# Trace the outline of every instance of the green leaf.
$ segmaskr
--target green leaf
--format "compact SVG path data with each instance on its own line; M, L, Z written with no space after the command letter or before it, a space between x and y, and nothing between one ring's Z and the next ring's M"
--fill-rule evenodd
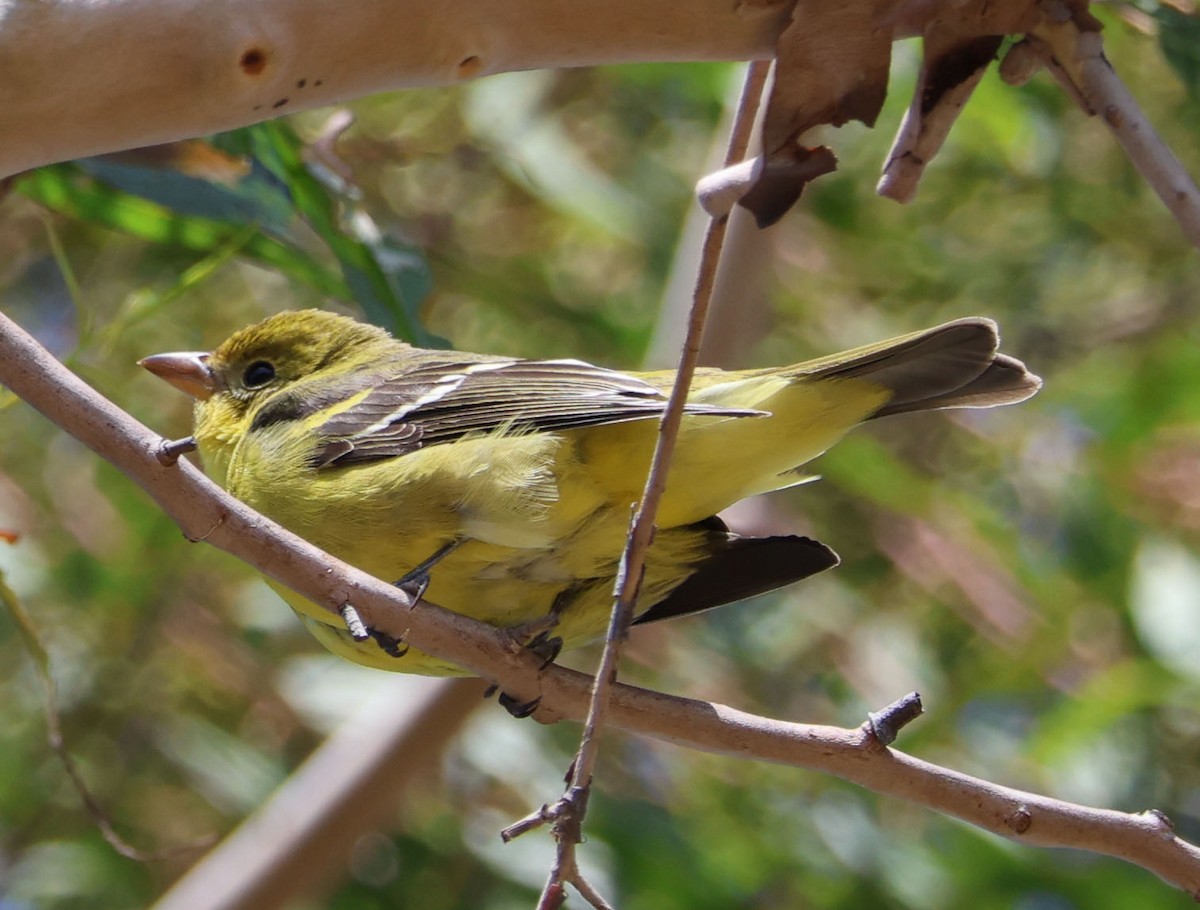
M286 236L294 215L291 199L285 189L261 172L252 172L231 185L201 179L171 168L142 166L101 158L87 158L77 162L80 169L110 186L161 205L175 213L242 225L249 223L258 225L278 236Z
M359 231L369 236L355 238L339 222L339 203L323 183L312 173L303 160L300 140L284 121L269 121L246 129L256 159L289 188L297 210L330 248L340 265L351 295L362 307L369 320L390 329L399 336L423 346L436 346L440 341L423 327L416 313L420 300L428 290L428 274L424 262L413 249L405 249L376 233L372 237L373 226Z
M1188 14L1165 4L1160 4L1153 14L1159 25L1159 43L1165 58L1184 84L1190 96L1194 99L1200 98L1200 17L1194 14Z
M347 297L347 285L307 253L257 231L247 234L245 224L229 223L174 212L157 203L134 196L85 176L75 164L62 164L36 170L22 177L17 187L21 193L55 211L90 224L118 231L145 240L207 254L216 253L234 241L242 241L241 253L315 288L326 296Z

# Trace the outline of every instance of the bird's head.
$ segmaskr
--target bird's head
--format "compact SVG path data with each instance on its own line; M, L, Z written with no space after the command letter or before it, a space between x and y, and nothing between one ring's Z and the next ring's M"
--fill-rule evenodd
M224 486L238 442L263 425L280 429L371 384L374 372L408 349L382 329L326 311L285 311L235 333L211 352L182 352L158 354L139 360L141 366L196 399L194 435L208 472Z
M211 352L178 352L153 355L139 361L140 365L205 405L217 405L240 423L271 396L296 384L373 363L375 358L398 343L382 329L333 313L317 310L285 311L235 333Z

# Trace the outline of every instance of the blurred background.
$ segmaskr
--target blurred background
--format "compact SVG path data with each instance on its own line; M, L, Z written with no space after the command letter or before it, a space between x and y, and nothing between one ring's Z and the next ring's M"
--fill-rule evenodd
M815 534L842 554L841 568L779 593L634 635L624 679L778 718L851 726L908 690L920 690L929 713L902 733L899 749L996 782L1102 807L1163 810L1184 838L1200 839L1200 321L1196 254L1099 122L1085 118L1044 74L1016 90L989 73L908 207L875 198L873 185L915 80L920 46L897 44L890 98L874 132L852 125L826 135L842 160L780 224L734 250L736 306L719 308L711 332L723 363L751 366L797 361L972 314L996 317L1009 350L1047 380L1030 403L997 411L902 417L864 427L812 466L823 480L737 509L735 524ZM188 401L134 365L150 352L211 348L233 330L281 309L325 305L377 322L424 344L527 356L571 356L622 368L671 365L695 262L693 182L712 166L744 68L706 63L502 75L451 89L405 91L273 122L162 155L134 154L54 166L16 179L0 202L0 307L108 397L168 437L189 432ZM0 618L0 909L149 906L217 839L253 812L335 728L376 698L422 698L424 683L346 665L325 654L251 570L214 549L191 545L132 483L0 388L0 537L0 572L33 618L49 654L67 746L117 831L140 848L174 851L149 863L124 858L107 845L49 746L37 665L9 614ZM699 754L613 732L605 740L582 856L598 887L622 908L1010 908L1191 907L1192 901L1138 868L1092 855L1021 847L924 810L811 772ZM553 853L545 832L502 846L497 830L558 794L579 727L542 727L482 701L387 820L333 849L341 872L286 907L504 910L531 906ZM1200 28L1173 8L1103 10L1109 56L1189 171L1200 172ZM587 669L595 650L565 661Z

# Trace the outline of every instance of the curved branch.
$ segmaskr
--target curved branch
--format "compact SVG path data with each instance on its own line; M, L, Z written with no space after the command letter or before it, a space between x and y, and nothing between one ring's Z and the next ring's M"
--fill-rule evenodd
M16 325L0 313L0 382L141 485L180 525L190 540L205 539L332 610L351 601L373 626L489 678L521 700L541 697L538 720L581 719L586 712L592 677L556 666L539 673L539 660L500 630L423 602L413 603L395 588L332 558L231 498L185 461L167 468L156 457L163 441L76 377ZM1155 811L1132 814L1083 806L1005 787L938 766L883 746L866 725L856 729L792 723L756 716L720 705L618 684L613 690L609 721L625 729L698 750L824 771L883 794L896 796L958 818L999 835L1034 845L1078 848L1117 857L1145 868L1200 899L1200 849L1174 835L1167 817Z
M389 89L454 84L475 77L507 71L644 61L739 60L769 57L791 11L791 0L733 3L722 0L663 0L650 4L628 0L509 0L505 4L462 0L343 0L335 5L294 0L240 0L234 4L204 0L88 0L0 3L0 178L51 162L213 133Z

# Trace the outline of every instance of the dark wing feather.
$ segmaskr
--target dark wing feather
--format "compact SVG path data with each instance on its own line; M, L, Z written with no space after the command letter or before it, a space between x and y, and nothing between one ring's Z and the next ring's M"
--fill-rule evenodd
M692 614L775 590L837 565L839 561L837 554L819 541L797 536L748 537L728 533L715 535L709 554L695 566L695 572L663 599L638 616L633 623L641 624Z
M439 361L423 364L379 381L361 401L327 419L317 430L324 442L312 458L315 467L342 466L401 456L429 446L449 443L471 434L484 434L500 430L551 432L659 417L666 405L665 393L635 377L574 360L499 360L474 362ZM759 411L688 404L687 412L720 416L761 416Z

